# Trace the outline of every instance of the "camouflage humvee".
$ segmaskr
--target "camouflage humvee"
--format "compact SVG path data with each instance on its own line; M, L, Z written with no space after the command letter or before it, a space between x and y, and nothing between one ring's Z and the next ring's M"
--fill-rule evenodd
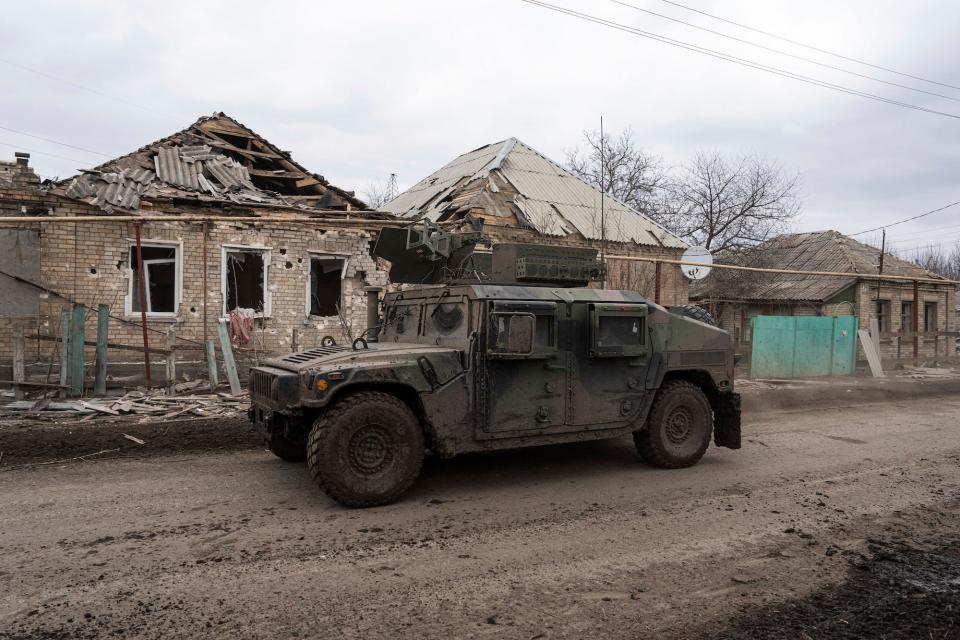
M586 288L587 281L603 273L594 251L559 247L495 245L491 255L470 258L487 266L460 272L443 285L423 285L386 295L376 341L356 340L352 346L319 347L269 360L250 371L251 418L274 453L287 461L306 461L321 490L344 505L360 507L386 504L399 498L417 478L426 449L443 458L465 453L632 435L642 459L659 467L676 468L693 465L704 455L712 436L717 446L740 448L739 394L734 393L734 354L728 332L687 316L685 309L665 309L634 292ZM426 254L425 263L437 255L435 245ZM458 254L447 246L443 258Z

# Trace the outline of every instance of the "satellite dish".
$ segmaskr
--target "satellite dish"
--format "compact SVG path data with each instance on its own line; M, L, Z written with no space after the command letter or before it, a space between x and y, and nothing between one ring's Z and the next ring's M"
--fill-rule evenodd
M706 277L711 271L711 266L714 261L709 249L699 246L688 248L681 258L681 262L699 263L697 264L682 264L681 269L684 275L691 280L700 280Z

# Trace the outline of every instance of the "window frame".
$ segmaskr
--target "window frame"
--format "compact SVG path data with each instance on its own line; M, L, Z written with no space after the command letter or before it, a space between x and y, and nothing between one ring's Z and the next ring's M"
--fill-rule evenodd
M915 332L917 328L912 326L913 324L914 315L913 302L911 301L901 301L901 310L900 317L901 321L900 326L900 333L906 334L910 333L911 334ZM910 326L909 331L905 328L908 322ZM909 305L910 311L906 312L905 310Z
M178 240L142 239L140 243L141 248L173 248L175 252L173 258L175 270L174 310L170 312L162 312L146 311L146 318L160 320L176 320L179 309L183 301L183 242ZM128 264L129 272L127 292L124 298L124 316L129 319L135 319L141 317L141 311L135 311L133 298L134 280L139 277L136 272L136 264ZM136 250L137 243L135 238L127 238L127 246L126 259L131 261L131 253ZM143 260L145 270L143 282L148 283L148 263L168 262L169 258L158 260ZM149 310L150 305L149 301L149 286L147 286L144 295Z
M269 287L269 274L272 256L272 248L260 245L222 244L221 249L220 280L221 304L222 318L227 318L230 312L227 308L227 276L228 254L232 252L258 252L262 254L264 266L263 273L264 307L262 312L253 314L257 318L272 318L272 297Z
M924 333L933 333L938 331L938 305L937 301L923 301L924 309L923 321ZM933 311L932 316L932 328L930 325L931 315L927 312L932 307Z
M888 299L875 299L875 314L878 321L878 330L882 333L891 331L891 301ZM882 305L884 313L880 313Z
M316 315L311 313L312 301L311 295L312 289L312 261L315 259L339 260L342 262L340 283L340 297L341 311L343 306L344 288L344 279L345 281L349 262L349 256L344 254L332 253L328 253L320 251L308 251L307 256L308 264L305 293L305 316L310 320L318 320L334 316L328 316Z
M650 348L648 338L647 318L649 314L649 307L645 304L638 304L592 303L590 307L590 344L589 357L594 358L617 357L637 357L649 354ZM640 319L640 344L617 346L598 345L600 322L600 317L628 317Z

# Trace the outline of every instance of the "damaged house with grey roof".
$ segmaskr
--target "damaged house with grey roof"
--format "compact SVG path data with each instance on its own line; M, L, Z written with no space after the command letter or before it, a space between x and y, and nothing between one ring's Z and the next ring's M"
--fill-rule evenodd
M404 219L428 219L448 230L468 230L480 228L491 242L523 242L603 249L608 257L607 288L636 290L664 304L683 304L687 302L688 284L678 265L654 264L653 259L679 259L687 246L683 241L642 214L594 188L539 152L514 137L463 154L382 206L383 210Z
M918 356L927 361L955 358L956 317L951 311L957 304L957 290L953 283L912 263L834 231L822 231L781 235L736 254L720 256L721 261L753 268L824 272L849 275L814 275L716 270L707 278L696 283L691 290L691 298L711 311L722 327L731 333L741 353L749 353L752 341L751 319L757 316L824 316L855 315L859 329L869 330L876 323L881 357L889 366L899 360L912 359L915 336ZM861 347L858 359L866 359ZM914 289L913 277L918 280Z
M384 287L388 274L370 256L370 241L390 215L371 211L353 193L337 187L299 164L287 153L231 117L220 113L199 119L185 129L66 180L40 184L23 153L16 163L0 163L0 248L0 292L17 302L0 310L0 353L9 362L13 332L27 336L26 361L49 362L55 339L62 334L62 311L77 304L87 307L86 340L95 341L97 308L107 304L110 321L110 362L140 361L144 334L153 347L199 348L217 335L217 321L241 314L243 322L231 327L233 339L245 355L318 346L327 335L341 343L366 329L367 287Z

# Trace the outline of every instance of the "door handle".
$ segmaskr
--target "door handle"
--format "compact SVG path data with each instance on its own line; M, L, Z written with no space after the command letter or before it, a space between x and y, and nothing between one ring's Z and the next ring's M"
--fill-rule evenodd
M544 363L544 369L551 370L565 370L566 366L562 364L558 364Z

